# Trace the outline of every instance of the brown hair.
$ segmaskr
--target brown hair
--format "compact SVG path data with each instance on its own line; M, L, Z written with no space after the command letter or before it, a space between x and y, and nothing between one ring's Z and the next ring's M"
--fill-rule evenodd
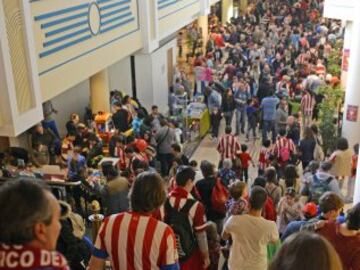
M305 128L303 132L303 135L304 139L314 139L314 133L312 129L310 129L312 128L308 126L306 127Z
M271 270L343 270L342 265L338 255L333 246L325 239L319 235L313 233L301 232L302 233L295 234L287 238L273 260L268 269Z
M237 180L229 186L229 190L230 194L233 199L238 200L242 195L246 187L246 183L241 181Z
M153 211L157 209L164 203L166 199L166 195L164 186L164 182L160 175L156 173L144 172L137 176L132 188L130 195L131 207L133 211L138 212L148 213Z
M319 202L319 206L322 213L327 213L333 210L337 210L341 209L344 205L343 201L342 200L336 193L332 192L326 192L320 197Z

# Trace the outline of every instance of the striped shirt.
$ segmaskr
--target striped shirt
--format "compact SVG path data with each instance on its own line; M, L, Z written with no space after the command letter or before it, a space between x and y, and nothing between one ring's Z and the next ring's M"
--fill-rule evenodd
M189 211L189 221L195 232L199 232L204 230L206 226L205 207L198 201L196 201ZM175 188L170 192L169 197L169 202L171 206L177 210L181 210L184 206L188 200L194 200L194 197L182 187L175 186ZM165 210L163 205L156 214L156 218L164 220L165 216Z
M111 261L113 270L152 270L156 269L167 270L179 270L177 249L175 236L171 228L163 222L157 220L153 217L134 212L126 212L124 213L112 215L105 219L99 231L94 250L94 256L104 259L109 257Z
M315 106L316 102L314 97L310 94L309 93L305 93L302 98L301 101L301 110L302 114L306 116L310 116L313 114L313 110Z
M268 148L264 147L261 147L259 155L259 168L260 170L264 170L268 167L270 162L269 160L269 156L270 152Z
M220 138L217 149L221 156L221 158L222 160L228 158L234 160L235 158L236 152L240 150L240 146L238 141L236 137L234 135L230 134L225 134Z
M291 139L285 137L281 137L276 140L273 150L273 154L280 158L280 149L284 148L285 147L289 149L291 153L295 153L296 152L296 148L295 145Z

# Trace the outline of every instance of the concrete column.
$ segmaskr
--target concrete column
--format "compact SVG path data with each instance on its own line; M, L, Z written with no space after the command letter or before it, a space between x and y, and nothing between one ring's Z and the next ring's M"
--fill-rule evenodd
M345 58L346 55L350 53L351 46L352 32L352 27L353 23L349 21L348 21L344 23L345 31L344 41L343 50L343 56L344 54L342 66L341 80L341 84L344 89L345 89L347 81L348 73L348 68L346 71L346 64L344 64L344 60L347 61L349 61L349 57Z
M233 0L222 0L222 23L225 23L229 21L232 16L233 18Z
M198 25L202 30L203 48L204 53L205 51L206 45L208 37L208 17L207 15L205 16L199 16L198 21Z
M360 64L359 66L360 58L360 18L356 18L352 24L351 41L350 51L351 49L351 55L349 59L349 68L347 76L347 81L346 86L344 114L342 132L342 136L348 139L350 148L356 143L359 143L360 139L360 118L359 120L360 114L359 115L360 105Z
M353 196L354 200L354 202L353 200L354 205L360 202L360 162L358 162L357 171L356 180L355 180L354 197Z
M93 113L96 113L100 111L105 112L110 112L110 94L109 85L108 74L106 68L90 77L90 84L91 106Z
M245 13L248 6L248 0L240 0L240 13L243 14Z

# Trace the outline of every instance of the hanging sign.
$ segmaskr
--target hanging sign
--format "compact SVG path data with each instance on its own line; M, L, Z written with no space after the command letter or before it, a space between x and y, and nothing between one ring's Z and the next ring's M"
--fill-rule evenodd
M356 122L357 122L358 114L358 106L350 105L348 105L347 108L347 112L346 117L347 121Z

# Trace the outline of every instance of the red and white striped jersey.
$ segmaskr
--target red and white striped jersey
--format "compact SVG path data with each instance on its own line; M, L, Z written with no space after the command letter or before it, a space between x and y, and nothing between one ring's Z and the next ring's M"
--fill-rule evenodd
M206 222L205 209L203 205L197 200L190 209L189 214L189 222L193 228L194 232L199 232L204 230L206 226ZM169 201L171 206L177 210L182 209L188 200L194 200L193 196L183 188L178 186L174 186L176 187L170 192L169 197ZM161 219L159 220L164 220L165 216L165 210L163 205L155 214L156 218Z
M94 256L104 259L110 257L112 265L114 270L145 270L164 269L177 270L179 269L175 235L171 227L160 221L150 216L141 214L134 212L126 212L112 215L105 219L99 231L95 246L93 253Z
M269 159L270 150L267 148L263 146L264 147L261 147L259 155L259 168L260 170L264 170L268 167L270 162Z
M235 159L236 152L240 150L240 146L236 136L232 135L233 134L226 134L222 136L221 137L219 141L217 149L221 156L221 159L224 159L228 158L233 160L234 159Z
M293 143L292 139L290 139L285 137L281 137L277 139L274 145L273 152L273 154L280 158L280 149L284 147L288 148L292 154L296 152L296 148L294 143Z
M316 102L314 97L311 94L307 93L305 94L304 94L301 100L301 110L302 114L306 116L310 116L313 114L313 110L315 106Z

